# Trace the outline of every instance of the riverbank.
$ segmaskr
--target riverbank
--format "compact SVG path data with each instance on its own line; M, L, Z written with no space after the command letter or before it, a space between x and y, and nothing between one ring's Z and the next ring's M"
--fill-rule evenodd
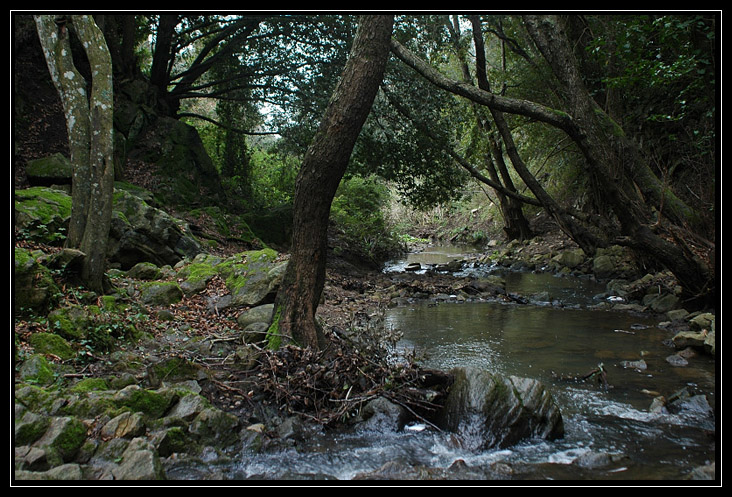
M277 352L266 351L253 335L262 319L247 323L242 316L263 305L226 305L234 294L221 270L262 256L251 251L232 261L223 254L215 260L204 257L146 276L141 267L116 275L116 286L124 290L124 297L87 300L90 296L72 292L61 308L72 309L98 307L105 318L103 323L90 316L56 316L44 322L25 320L15 321L19 342L15 397L15 477L20 481L44 479L219 479L216 467L242 451L255 453L294 446L311 434L337 426L346 427L369 421L359 416L367 402L382 397L408 407L419 421L419 408L435 402L439 389L426 389L424 370L408 360L395 367L388 363L388 349L398 338L383 327L383 310L410 302L493 301L532 306L535 296L511 294L500 278L465 276L462 270L501 267L527 271L542 271L591 278L582 268L594 267L594 261L578 259L575 249L535 240L526 244L496 244L447 268L438 267L390 274L356 266L331 258L323 300L317 312L334 345L320 354L289 347ZM662 277L654 275L650 278L615 283L597 305L653 315L673 328L713 337L713 320L703 329L692 328L710 313L685 314L678 308L660 314L649 305L662 295L644 299ZM64 359L57 349L43 351L31 346L33 336L73 334L62 326L62 317L119 330L131 325L108 352L91 350ZM150 287L168 288L177 286L182 289L170 302L149 296ZM269 254L272 268L282 266L287 255ZM690 347L705 350L704 342L677 347L681 351ZM458 473L446 472L444 478L458 477Z

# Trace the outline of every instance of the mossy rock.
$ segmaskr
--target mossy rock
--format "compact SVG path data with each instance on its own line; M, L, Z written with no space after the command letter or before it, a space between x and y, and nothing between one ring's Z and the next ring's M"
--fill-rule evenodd
M53 279L51 271L43 265L38 263L32 253L26 249L15 247L14 252L14 271L13 275L14 311L18 314L26 314L32 312L45 313L58 297L60 289Z
M144 389L136 385L131 385L121 390L115 394L114 399L115 403L119 406L128 408L133 412L141 412L147 416L154 419L161 417L171 406L177 399L177 395L174 391L168 390L162 392L158 392Z
M76 393L84 393L92 391L104 391L109 390L109 386L106 380L102 378L84 378L71 387L70 391Z
M33 187L14 191L14 216L15 226L18 230L22 238L33 240L52 245L62 245L66 238L65 234L71 217L71 197L65 191L44 187Z
M26 168L26 175L30 184L36 186L49 186L55 184L72 184L73 166L70 160L60 153L57 153L52 155L28 161Z
M149 381L154 385L158 385L163 382L170 382L183 381L193 379L198 379L201 372L203 371L201 367L183 358L177 357L171 357L153 365L148 368Z
M50 312L48 316L48 321L51 328L57 334L68 340L77 341L83 339L86 334L86 329L90 326L91 322L87 311L82 306L71 306L57 309Z
M17 446L28 445L38 440L47 430L51 423L50 417L40 415L30 412L26 412L20 420L16 419L14 425L14 432L15 438L13 443Z
M54 417L48 429L40 439L34 444L45 449L47 454L55 456L48 459L54 459L58 456L58 462L68 462L74 459L79 450L86 440L87 436L87 426L75 417Z
M173 282L152 281L143 283L140 286L141 295L140 298L143 303L153 305L169 306L180 301L183 297L183 292L177 283Z
M155 280L159 278L161 274L160 268L155 264L148 262L139 262L127 271L126 276L130 278L141 280Z
M50 354L58 357L63 360L72 359L76 354L74 350L71 346L65 339L58 335L53 333L38 332L32 334L29 339L29 343L38 354Z
M217 271L214 266L210 264L193 262L180 270L178 274L179 278L185 278L180 284L181 290L187 295L191 295L199 292L205 289L210 281L217 275Z
M277 261L277 252L268 248L256 251L248 251L229 258L217 266L218 273L225 279L226 285L232 296L232 304L237 305L256 306L272 302L282 280L287 265L286 261Z
M18 384L15 389L15 402L28 409L34 412L46 412L57 398L58 393L36 385Z
M20 377L24 382L33 383L41 385L49 385L55 382L57 378L56 373L52 365L46 358L41 355L35 354L24 361L20 368Z

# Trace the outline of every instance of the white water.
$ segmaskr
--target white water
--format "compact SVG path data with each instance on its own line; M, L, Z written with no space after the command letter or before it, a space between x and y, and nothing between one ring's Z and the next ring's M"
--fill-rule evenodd
M583 480L671 480L684 478L691 469L715 459L714 420L691 412L687 415L654 414L648 410L653 397L644 392L655 391L667 396L684 387L705 394L714 406L715 380L714 361L702 355L691 359L688 367L676 368L664 361L674 351L661 343L668 334L655 326L656 320L626 313L591 310L597 288L587 281L526 273L506 274L509 291L520 293L547 292L551 300L569 304L571 309L551 305L519 305L488 302L430 305L424 302L389 310L385 324L403 330L404 339L399 346L426 353L425 366L446 370L461 366L479 366L495 372L542 379L550 388L563 414L566 435L558 441L530 440L507 449L472 451L470 440L415 424L399 432L316 433L295 447L256 454L243 452L233 462L217 468L224 479L329 479L350 480L388 465L445 469L461 459L479 478ZM605 391L595 384L556 381L556 375L582 375L601 363L605 366L612 389ZM649 367L642 372L622 367L622 361L644 359Z

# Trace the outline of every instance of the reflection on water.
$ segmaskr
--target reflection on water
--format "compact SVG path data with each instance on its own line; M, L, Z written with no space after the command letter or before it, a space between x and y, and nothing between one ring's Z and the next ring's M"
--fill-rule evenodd
M715 362L702 354L691 358L687 367L673 367L664 360L675 351L662 344L669 334L656 326L657 320L627 313L588 309L599 291L590 281L527 273L505 274L508 291L524 294L546 293L548 301L561 301L561 305L523 305L486 302L429 304L425 302L387 310L386 325L402 330L403 338L399 346L425 355L424 366L447 370L454 367L477 366L502 374L537 378L548 384L564 417L565 437L555 441L531 440L503 450L469 451L452 435L427 429L394 433L319 434L301 448L244 456L228 471L228 478L328 478L349 479L396 461L415 466L446 468L460 458L471 468L486 469L485 479L500 477L487 469L508 465L511 479L655 480L681 479L693 468L714 459L714 420L650 413L651 391L667 396L685 387L704 392L714 406ZM601 362L606 369L611 387L607 392L594 384L565 380L588 373ZM623 367L623 361L635 361L643 359L647 369L639 370Z
M673 367L664 359L675 351L664 345L663 340L670 337L667 332L656 327L656 320L621 312L480 302L474 303L430 305L422 303L389 310L387 325L401 330L404 336L401 346L426 353L424 365L444 370L459 366L480 366L502 374L536 378L549 385L564 417L566 433L564 439L554 442L527 443L514 448L502 460L527 468L526 478L571 478L556 464L567 464L583 460L583 454L616 454L627 467L612 477L649 479L664 478L681 478L681 472L705 463L714 456L714 446L708 434L715 429L713 421L650 413L649 409L652 399L648 392L658 392L666 397L686 386L706 393L712 406L714 402L715 381L713 361L700 354L685 368ZM596 384L565 380L582 376L597 367L600 362L606 370L611 388L606 392ZM641 370L623 367L623 361L635 361L644 359L647 369ZM574 475L578 478L611 478L602 471L601 475Z

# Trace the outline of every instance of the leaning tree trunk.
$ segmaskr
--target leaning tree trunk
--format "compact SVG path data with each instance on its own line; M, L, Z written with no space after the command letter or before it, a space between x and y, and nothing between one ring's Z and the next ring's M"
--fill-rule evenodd
M72 213L66 246L81 249L85 255L81 277L86 287L98 292L104 292L104 276L108 236L111 219L114 175L113 152L113 93L111 57L103 35L91 16L84 15L64 16L42 15L35 17L39 37L52 79L59 93L65 113L73 168L72 183ZM91 95L87 98L86 83L74 64L69 41L69 28L72 28L82 43L90 66L92 78Z
M660 210L664 206L662 214L673 222L689 226L696 225L696 214L656 179L635 146L618 125L595 103L582 81L577 64L563 31L561 18L554 17L525 16L526 26L532 38L565 89L565 99L570 113L581 128L582 134L575 140L587 160L589 170L619 220L623 234L618 240L638 251L649 255L672 271L683 288L685 299L705 304L710 302L714 293L714 275L701 259L685 249L683 242L675 243L667 240L667 236L654 232L652 206ZM649 206L639 194L639 189L651 204Z
M297 178L294 202L293 237L291 254L284 279L276 299L273 323L269 331L270 347L277 347L283 340L291 340L300 346L318 348L324 344L324 338L315 316L325 281L327 230L332 200L348 164L356 140L369 113L381 80L389 54L389 40L392 32L393 16L362 16L359 25L349 59L328 105L319 128L306 154Z

